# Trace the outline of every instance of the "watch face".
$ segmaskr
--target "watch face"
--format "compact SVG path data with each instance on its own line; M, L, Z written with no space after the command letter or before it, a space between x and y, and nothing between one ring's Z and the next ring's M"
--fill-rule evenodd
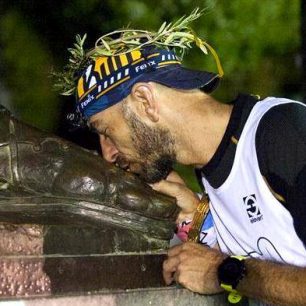
M240 260L236 258L227 257L221 264L218 269L218 275L219 281L221 284L225 284L230 285L234 288L238 285L239 279L240 281L243 277L245 273L245 267L244 260Z

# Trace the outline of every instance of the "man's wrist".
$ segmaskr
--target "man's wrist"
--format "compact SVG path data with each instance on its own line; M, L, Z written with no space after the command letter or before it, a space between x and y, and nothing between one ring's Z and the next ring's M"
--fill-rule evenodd
M242 295L236 290L239 283L245 277L246 273L246 268L245 261L246 257L242 256L229 256L224 259L218 268L218 278L220 286L225 290L229 292L228 299L229 303L238 303L242 299Z
M209 212L209 201L207 195L203 195L203 196L198 205L194 214L191 225L191 229L189 230L188 237L188 241L198 242L200 232L202 225L206 218Z

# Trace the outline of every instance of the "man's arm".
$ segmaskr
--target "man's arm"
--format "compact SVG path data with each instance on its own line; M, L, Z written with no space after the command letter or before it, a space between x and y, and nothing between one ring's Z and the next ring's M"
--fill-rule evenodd
M164 261L163 268L163 276L166 283L168 285L175 281L192 291L205 294L212 294L224 291L219 284L217 276L217 271L218 267L227 256L219 251L196 243L186 242L186 243L173 247L168 252L168 259Z
M172 171L165 180L161 180L161 181L150 185L154 190L173 197L176 198L176 203L181 209L180 213L177 219L177 224L185 220L192 220L195 211L199 203L199 199L195 193L187 187L183 179L174 171Z
M246 296L254 298L277 305L306 305L306 268L299 267L255 259L249 259L245 261L247 274L238 285L237 290Z
M237 291L243 295L269 303L280 305L305 305L306 301L306 268L303 268L250 258L246 260L246 275L238 284ZM224 291L219 284L217 273L218 268L221 263L227 256L219 251L193 243L186 243L172 248L168 251L168 259L164 262L163 271L163 275L166 283L170 284L174 281L195 292L206 294L212 294Z

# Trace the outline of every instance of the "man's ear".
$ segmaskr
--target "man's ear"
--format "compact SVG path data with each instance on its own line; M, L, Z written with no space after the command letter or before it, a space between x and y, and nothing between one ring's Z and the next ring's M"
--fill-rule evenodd
M154 94L154 90L153 86L149 83L139 82L141 83L136 83L133 87L131 93L132 98L135 103L134 108L135 106L135 111L141 116L147 116L150 120L154 122L158 122L159 118L159 112L158 103L155 95Z

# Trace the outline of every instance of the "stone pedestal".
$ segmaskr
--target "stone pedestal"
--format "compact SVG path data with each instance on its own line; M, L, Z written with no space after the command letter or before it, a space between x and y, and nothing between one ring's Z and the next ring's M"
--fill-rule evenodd
M166 255L152 239L141 240L138 235L133 241L133 231L116 228L100 228L64 225L21 225L2 223L0 227L0 299L9 303L5 305L24 306L41 306L48 305L83 306L106 305L111 306L124 305L128 306L147 305L202 305L225 305L225 295L203 296L175 286L165 287L162 277L162 263ZM123 242L129 240L129 245Z
M16 300L12 300L5 306L63 306L61 305L70 306L215 306L230 305L226 302L226 298L224 294L206 296L193 293L185 289L180 289L173 287L169 287L167 288L143 289L132 290L124 292L105 292L101 294L76 296L64 296L43 298Z

